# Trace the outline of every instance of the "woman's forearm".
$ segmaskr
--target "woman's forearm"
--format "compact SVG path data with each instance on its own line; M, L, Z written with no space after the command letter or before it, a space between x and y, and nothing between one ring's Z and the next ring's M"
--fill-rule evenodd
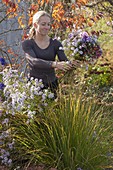
M52 68L52 63L54 62L50 61L41 59L30 57L32 56L26 55L26 60L27 58L28 62L32 64L32 66L34 66L40 68L46 68L44 69L48 68Z

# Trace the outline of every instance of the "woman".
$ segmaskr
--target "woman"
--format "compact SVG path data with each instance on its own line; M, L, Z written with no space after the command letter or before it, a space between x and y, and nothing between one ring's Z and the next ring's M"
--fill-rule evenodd
M56 78L55 72L55 68L56 68L60 70L69 70L72 66L72 65L68 60L63 50L62 44L58 41L58 40L50 38L48 34L50 30L51 24L51 18L49 14L47 12L43 11L38 11L33 17L33 25L30 31L29 35L29 39L26 40L22 42L22 47L26 55L26 58L29 64L30 68L30 77L39 78L37 79L42 79L44 86L44 88L46 88L50 87L51 91L54 92L56 98L56 92L58 85L57 76ZM59 61L58 62L54 61L56 60L56 56L58 56Z

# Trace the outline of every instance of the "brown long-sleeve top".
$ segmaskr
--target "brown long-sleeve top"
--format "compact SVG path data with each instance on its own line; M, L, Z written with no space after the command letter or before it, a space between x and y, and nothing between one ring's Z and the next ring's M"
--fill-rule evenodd
M23 50L25 53L25 55L30 67L30 77L39 78L37 79L42 79L43 83L45 83L54 82L56 78L55 71L53 67L52 69L52 62L55 61L57 55L60 62L61 61L68 61L68 60L64 52L62 44L56 39L52 39L51 37L50 42L50 43L48 47L44 49L42 49L38 46L34 40L35 39L28 39L22 42L22 46Z

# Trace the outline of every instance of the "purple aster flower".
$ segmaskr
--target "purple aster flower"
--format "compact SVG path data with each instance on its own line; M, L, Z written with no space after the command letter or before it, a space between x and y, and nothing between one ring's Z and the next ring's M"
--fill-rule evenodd
M4 84L0 82L0 90L4 90L2 89L6 86Z
M69 39L72 39L74 36L73 32L72 34L71 32L68 36Z
M0 58L0 61L1 65L5 65L6 63L4 58Z
M90 35L86 32L82 32L81 34L83 38L84 36L87 37Z
M89 36L88 36L84 34L82 40L83 43L87 42L88 40L89 42Z
M101 56L102 54L102 50L101 49L97 51L96 50L96 54L97 58Z

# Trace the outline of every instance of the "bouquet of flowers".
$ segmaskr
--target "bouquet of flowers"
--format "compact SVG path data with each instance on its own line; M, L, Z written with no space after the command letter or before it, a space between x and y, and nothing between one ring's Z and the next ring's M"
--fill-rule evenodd
M74 31L73 31L69 34L67 39L66 39L62 42L64 49L64 50L66 53L68 55L73 58L74 58L74 60L86 61L90 63L96 62L94 61L97 60L102 54L102 50L98 42L98 38L95 34L93 35L89 35L88 32L84 32L81 30L80 30L76 32Z

